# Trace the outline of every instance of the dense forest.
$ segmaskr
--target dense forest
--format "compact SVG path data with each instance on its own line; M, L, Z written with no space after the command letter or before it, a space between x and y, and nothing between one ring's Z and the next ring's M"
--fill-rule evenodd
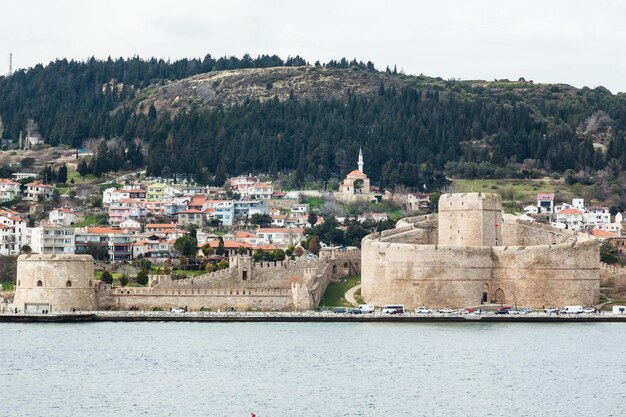
M377 93L361 96L347 91L345 99L302 100L294 93L287 99L251 100L229 107L206 108L193 106L177 112L171 109L137 108L137 95L145 88L207 72L233 69L307 65L300 56L283 60L276 56L213 59L209 54L205 58L175 61L128 59L78 62L62 60L0 77L0 113L3 139L15 140L31 119L48 144L78 146L88 139L108 139L108 146L101 142L95 160L78 168L98 175L121 166L136 167L147 164L148 174L169 176L173 173L187 173L202 181L221 183L229 175L252 172L272 174L293 172L296 184L309 179L323 181L340 178L355 167L358 148L362 146L366 162L365 170L375 184L385 187L400 185L430 189L441 187L447 174L465 177L532 177L554 171L594 171L609 168L617 172L626 168L626 95L614 95L602 87L577 89L564 85L542 85L524 81L473 82L406 76L387 69L385 75L402 80L402 88L382 78ZM339 68L355 72L377 72L372 63L344 59L314 66Z

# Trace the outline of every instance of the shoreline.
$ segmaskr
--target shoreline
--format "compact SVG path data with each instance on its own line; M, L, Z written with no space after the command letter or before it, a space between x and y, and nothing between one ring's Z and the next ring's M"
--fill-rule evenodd
M413 314L399 315L391 315L369 314L365 315L333 314L323 314L311 312L297 313L274 312L262 313L238 313L234 312L224 313L204 313L200 312L184 313L156 312L120 312L101 311L97 312L32 314L0 314L0 323L68 323L91 322L214 322L222 323L229 322L315 322L324 323L331 322L382 323L483 323L572 323L617 322L626 323L626 315L601 314L561 315L532 314L524 315L497 315L493 314L473 315L448 314L418 315Z

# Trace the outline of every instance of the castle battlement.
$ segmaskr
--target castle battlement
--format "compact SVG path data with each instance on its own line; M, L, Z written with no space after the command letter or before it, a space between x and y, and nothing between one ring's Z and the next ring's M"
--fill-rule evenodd
M377 304L401 303L411 307L426 305L433 307L473 307L485 302L504 303L521 306L538 307L549 305L595 305L599 297L599 256L597 239L590 235L539 224L520 221L512 216L502 216L500 197L492 194L468 193L441 196L438 216L419 216L398 222L396 229L365 236L362 246L362 296L366 302Z

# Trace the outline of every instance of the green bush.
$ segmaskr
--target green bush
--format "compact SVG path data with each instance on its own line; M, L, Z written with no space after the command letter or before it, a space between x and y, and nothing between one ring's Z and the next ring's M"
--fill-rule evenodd
M113 282L113 278L110 272L104 270L100 277L101 280L105 283L111 285Z

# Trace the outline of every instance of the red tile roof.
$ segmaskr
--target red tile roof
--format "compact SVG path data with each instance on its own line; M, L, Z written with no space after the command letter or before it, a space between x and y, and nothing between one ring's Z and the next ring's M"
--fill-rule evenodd
M256 238L256 236L255 234L244 231L235 231L234 235L236 239L237 238Z
M236 249L242 246L246 248L251 248L251 245L249 243L241 242L230 240L224 240L224 245L225 249ZM211 248L217 248L219 244L219 239L216 239L211 241L207 243ZM200 245L203 246L205 245Z
M45 184L39 181L34 181L25 185L33 187L38 187L55 188L51 185Z
M570 215L568 214L575 215L580 215L584 214L582 212L578 210L573 208L569 208L569 209L562 210L558 213L556 214L561 214Z
M347 176L347 177L352 178L352 177L365 178L368 176L362 172L358 170L352 170Z
M91 234L122 234L123 232L122 230L109 227L87 227L87 232Z
M553 201L554 199L554 193L541 193L537 194L537 199L540 200L544 200Z
M592 235L599 238L607 238L620 237L616 234L605 230L600 229L595 229L592 231Z

